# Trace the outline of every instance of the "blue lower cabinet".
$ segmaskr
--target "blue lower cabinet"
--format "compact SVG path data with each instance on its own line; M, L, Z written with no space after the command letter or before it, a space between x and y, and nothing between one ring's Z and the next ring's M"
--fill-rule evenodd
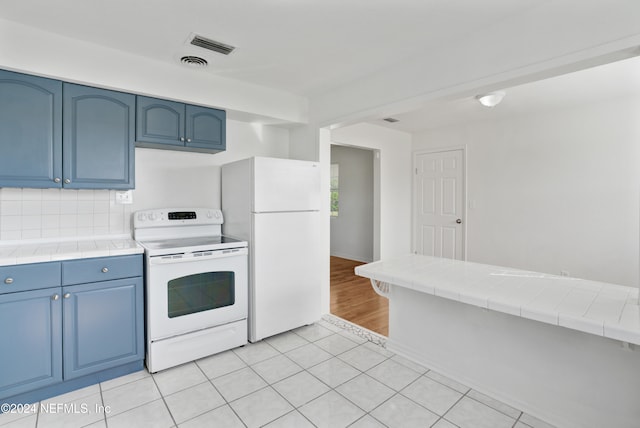
M61 287L30 291L4 294L0 294L0 337L2 341L0 356L0 401L7 397L62 382L62 310Z
M144 352L142 303L143 295L142 277L63 287L64 319L64 378L70 379L138 360L142 360Z
M14 266L0 267L0 274L6 285L0 289L0 403L19 404L35 402L143 369L144 351L144 333L142 255L131 255Z

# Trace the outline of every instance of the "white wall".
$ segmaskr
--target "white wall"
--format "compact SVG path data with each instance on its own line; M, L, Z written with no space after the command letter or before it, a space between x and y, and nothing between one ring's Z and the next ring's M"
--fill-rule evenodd
M331 141L336 144L378 150L380 154L380 217L379 221L380 239L380 258L386 258L410 252L411 232L411 134L392 130L379 126L367 124L359 124L331 131Z
M216 154L209 154L136 148L136 187L133 191L133 205L115 205L115 191L101 190L33 189L0 188L0 240L17 240L131 233L131 213L136 210L158 208L197 206L220 208L220 165L251 156L266 156L287 158L289 149L289 131L282 128L263 126L227 120L227 151Z
M288 158L289 142L289 130L277 127L254 125L242 122L227 120L227 150L223 153L209 154L182 152L152 149L136 149L136 188L133 193L134 203L133 210L167 207L198 206L220 208L220 165L253 156L264 156Z
M331 164L337 164L339 169L339 185L338 216L330 218L331 228L330 236L331 255L358 261L369 262L373 261L374 229L374 151L344 146L332 145L331 150Z
M599 104L552 110L500 120L461 124L414 135L414 150L436 147L467 145L467 164L468 200L476 207L468 209L467 228L467 260L557 274L565 270L572 276L632 286L638 286L639 257L640 141L640 98L604 100Z

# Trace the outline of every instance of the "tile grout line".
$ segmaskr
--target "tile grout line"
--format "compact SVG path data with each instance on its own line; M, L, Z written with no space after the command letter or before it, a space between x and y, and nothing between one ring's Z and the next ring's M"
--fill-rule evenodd
M248 364L247 365L257 376L264 381L267 385L242 397L237 398L235 401L248 396L254 393L265 389L269 387L273 390L290 405L293 409L292 411L288 412L273 420L267 423L271 423L279 419L289 413L293 411L298 411L304 418L308 420L308 418L301 412L297 409L327 394L332 391L336 393L365 413L366 416L369 413L353 402L329 385L328 385L320 379L315 376L307 370L333 358L338 358L338 356L330 353L325 350L317 345L321 349L331 355L331 358L320 362L307 368L300 366L296 361L292 360L289 356L267 343L269 346L301 368L301 372L296 373L279 380L276 383L289 378L295 375L304 371L328 387L330 390L314 398L308 402L298 407L294 405L281 394L277 389L272 386L273 384L269 382L265 379L253 368L253 364ZM313 344L318 341L323 339L340 333L332 331L329 335L316 339L315 341L311 341L307 338L298 334L300 337L308 342L308 344ZM360 373L358 376L366 373L364 372L345 361L340 360L352 367ZM391 358L379 353L381 355L385 357L385 359L379 363L371 367L372 368ZM258 364L260 363L278 357L274 356L255 363L254 364ZM361 344L356 344L356 346L350 349L350 350L355 349L366 344L366 342ZM350 379L337 386L338 387L346 383L352 379ZM364 348L372 352L376 352L367 348L366 348ZM343 352L344 353L348 352L349 350ZM307 345L303 345L299 347L306 346ZM293 333L297 334L294 330ZM309 421L314 425L311 421Z
M379 382L366 373L366 371L363 371L356 367L341 359L339 359L343 362L361 373L335 387L327 386L331 389L323 394L317 397L310 401L310 402L315 400L333 391L334 392L346 400L360 410L364 412L364 415L352 422L349 426L353 425L357 420L361 419L367 415L375 419L374 420L380 422L367 411L342 394L338 391L336 389L341 386L362 375L365 375L377 382ZM385 402L389 400L393 397L399 393L389 386L382 384L390 389L394 391L394 394L386 400L385 400L373 409L377 408ZM383 363L391 358L380 354L386 358L384 360L368 369L369 370ZM365 342L351 349L353 350L361 346L363 347L368 342ZM372 352L376 352L367 348L366 348L364 348ZM325 383L321 379L317 379L323 383ZM333 358L338 358L337 356L333 356ZM318 363L318 365L322 363ZM312 376L314 375L310 373Z
M268 385L258 390L244 396L245 397L256 392L260 391L269 387L277 394L288 404L292 407L292 410L266 423L265 425L272 423L281 418L293 412L297 412L298 413L315 427L315 426L303 413L298 410L299 407L296 406L280 393L277 389L273 387L273 384L269 382L260 375L251 365L247 366ZM265 361L276 358L279 356L283 356L296 365L302 369L301 371L281 379L273 383L277 383L290 378L302 372L306 372L307 370L291 359L289 356L267 343L270 346L274 349L280 354L270 358L261 361L255 364ZM301 336L298 336L310 343L312 343L307 339ZM299 347L306 346L307 345L303 345Z
M194 363L206 378L208 382L212 385L214 389L223 399L225 404L219 406L209 410L201 414L189 419L183 423L194 419L214 410L218 409L226 405L232 411L245 427L247 427L246 423L242 419L236 412L234 408L230 404L230 403L215 385L213 382L213 379L210 379L199 365L198 366L197 359ZM236 372L243 369L239 369L231 372L230 373Z
M175 427L179 426L178 425L165 399L165 397L158 385L154 376L150 373L153 382L155 386L160 394L162 400L165 407L169 413ZM149 404L148 402L144 405ZM151 403L155 401L154 399ZM142 406L137 406L140 407Z
M103 393L102 382L101 382L97 385L99 385L99 388L102 405L103 409L105 409L103 413L103 418L105 423L105 427L108 428L109 424L107 418L106 406L105 405Z
M447 419L445 419L445 416L464 399L471 390L471 388L469 388L467 392L463 394L462 395L459 399L444 412L440 418L440 419L444 419L448 422L456 426L458 426L457 425Z
M475 391L481 394L483 394L482 393L471 388L465 395L469 399L474 401L480 404L488 407L502 414L503 415L515 420L514 424L518 422L523 413L520 409L513 408L513 407L501 402L502 401L496 400L503 404L512 408L521 413L517 416L519 417L514 417L488 404L476 399L473 397L466 395L472 391Z

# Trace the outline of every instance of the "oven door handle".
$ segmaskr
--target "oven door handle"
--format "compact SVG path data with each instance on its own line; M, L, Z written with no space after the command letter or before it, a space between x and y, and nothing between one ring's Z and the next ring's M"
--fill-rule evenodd
M159 264L171 264L191 262L197 262L215 259L240 256L248 254L248 248L233 248L235 249L215 250L217 251L205 252L211 254L191 253L170 255L158 256L153 256L149 257L149 263L154 265Z

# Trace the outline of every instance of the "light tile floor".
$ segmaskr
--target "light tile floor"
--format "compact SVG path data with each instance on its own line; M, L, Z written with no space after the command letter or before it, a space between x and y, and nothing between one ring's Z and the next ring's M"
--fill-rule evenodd
M65 427L163 427L172 428L217 427L224 428L265 426L270 428L341 427L365 428L369 427L500 428L548 428L548 424L388 351L382 346L384 339L359 332L356 327L330 319L312 325L151 375L143 371L79 390L41 402L39 412L27 414L0 414L1 428L16 427ZM56 409L57 413L46 412L45 409Z

